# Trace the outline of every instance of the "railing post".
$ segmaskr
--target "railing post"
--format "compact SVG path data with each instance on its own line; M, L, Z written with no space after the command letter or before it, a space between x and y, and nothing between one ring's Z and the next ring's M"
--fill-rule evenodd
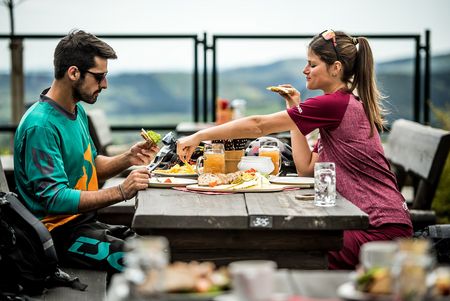
M203 122L207 122L208 118L208 74L207 61L209 46L208 48L207 38L207 34L208 33L204 32L203 37L203 45L204 49L203 53Z
M421 69L420 64L421 60L420 49L421 48L420 41L420 35L418 35L415 39L416 44L415 51L415 67L414 88L413 86L414 92L414 112L413 110L414 121L418 122L419 123L421 122L420 117L420 113L421 85Z
M212 49L212 113L212 121L214 122L216 119L216 109L217 89L217 60L216 62L217 55L216 38L217 37L213 36Z
M15 126L19 123L24 111L24 84L23 61L23 39L11 36L10 48L11 52L11 81L12 105L11 103L12 111L12 122Z
M424 101L423 105L424 113L424 124L429 126L430 122L430 110L431 98L430 94L431 72L431 60L430 37L430 30L426 30L425 33L425 44L424 48L425 54L424 87Z
M200 42L199 41L198 37L195 37L194 42L194 64L193 85L193 108L194 122L198 122L199 120L199 83L198 52L198 46Z

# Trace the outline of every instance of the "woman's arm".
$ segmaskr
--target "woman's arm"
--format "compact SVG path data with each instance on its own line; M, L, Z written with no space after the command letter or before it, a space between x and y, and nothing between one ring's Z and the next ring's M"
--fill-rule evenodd
M217 140L243 138L255 138L278 132L288 131L296 128L295 124L289 116L286 111L280 112L268 115L261 115L251 116L232 121L221 125L202 130L192 135L181 138L177 141L177 153L182 160L186 160L190 158L197 145L202 141L217 139Z
M293 156L293 158L296 168L298 176L312 176L314 172L314 165L318 158L317 153L311 152L308 142L306 138L300 131L297 127L290 131ZM287 109L298 106L301 102L301 95L291 84L285 84L281 86L291 89L291 93L279 93L285 100Z
M293 157L297 172L298 176L313 176L314 172L314 165L318 158L318 154L311 151L309 145L305 136L297 129L295 130L291 130L291 138Z

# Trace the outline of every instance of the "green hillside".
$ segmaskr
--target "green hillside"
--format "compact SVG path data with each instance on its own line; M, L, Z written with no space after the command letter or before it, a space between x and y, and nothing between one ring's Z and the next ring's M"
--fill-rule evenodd
M101 92L99 100L95 106L106 110L112 123L117 124L171 124L191 118L193 94L192 87L192 75L188 73L163 73L134 73L112 74L108 75L109 88ZM305 63L305 59L289 59L265 65L237 68L220 72L218 96L232 100L236 98L246 99L248 103L248 114L269 113L284 109L284 102L281 97L264 89L268 86L285 83L291 83L301 92L303 99L319 94L321 91L306 91L305 82L302 72ZM414 67L412 59L403 59L381 63L376 66L378 81L379 85L387 99L386 104L391 113L387 119L407 118L412 119L413 89L413 79L412 74ZM443 107L445 103L450 103L450 54L432 57L432 102L439 107ZM51 84L52 78L52 73L27 73L26 78L26 102L31 103L37 100L40 92ZM0 74L0 123L7 123L10 119L10 89L9 74Z

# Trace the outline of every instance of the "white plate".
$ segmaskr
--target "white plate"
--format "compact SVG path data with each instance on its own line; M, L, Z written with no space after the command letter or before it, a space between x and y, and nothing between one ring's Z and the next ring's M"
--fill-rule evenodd
M170 173L156 170L152 172L152 174L160 176L173 177L191 178L195 178L198 177L198 174L180 173Z
M187 185L196 184L198 180L186 178L166 177L153 177L149 179L149 187L167 188L174 187L182 187ZM164 182L168 179L170 179L169 183Z
M366 293L356 290L356 289L353 282L350 281L343 284L338 288L337 293L338 297L339 297L344 300L353 301L364 301L368 300L373 301L390 301L394 300L394 296L392 295L379 295Z
M276 184L291 185L295 186L308 187L313 187L314 185L314 178L312 177L293 177L271 176L269 179L270 182Z
M226 192L231 193L254 192L278 192L283 190L287 187L284 185L274 185L270 184L261 188L251 188L235 189L231 189L230 186L232 185L220 185L212 187L207 186L191 185L186 186L187 189L196 191L211 192Z

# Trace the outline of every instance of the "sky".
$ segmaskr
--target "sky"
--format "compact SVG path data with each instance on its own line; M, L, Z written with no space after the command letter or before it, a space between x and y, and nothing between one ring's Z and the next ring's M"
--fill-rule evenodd
M209 37L214 34L315 34L329 28L351 33L378 34L423 34L427 28L431 30L432 54L450 53L449 20L450 0L343 0L339 1L331 0L228 0L224 1L210 0L131 0L127 1L111 0L21 0L15 10L15 30L17 34L65 34L76 27L97 35L106 34L201 34L207 32ZM159 40L144 41L106 40L116 51L120 59L110 62L109 71L150 70L186 70L192 68L193 47L190 41ZM219 67L224 69L247 65L263 64L286 58L304 57L308 40L290 41L233 41L221 41L218 46ZM52 70L52 56L57 40L25 41L25 70ZM377 41L371 41L376 61L413 56L414 52L414 42ZM0 43L0 70L9 70L8 41L3 39ZM10 30L8 10L5 6L0 6L0 34L8 34Z

